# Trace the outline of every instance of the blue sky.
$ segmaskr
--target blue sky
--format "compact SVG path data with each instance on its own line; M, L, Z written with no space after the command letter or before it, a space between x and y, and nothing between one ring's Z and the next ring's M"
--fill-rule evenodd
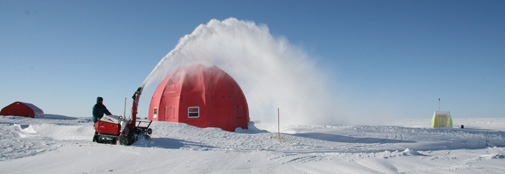
M331 78L330 85L337 92L330 94L336 97L344 92L350 103L365 110L384 105L399 109L403 118L427 118L438 108L437 99L442 98L442 110L448 110L456 117L505 117L505 1L298 1L187 1L181 2L157 1L0 1L0 106L4 107L17 100L35 104L47 113L86 117L91 115L91 109L97 96L103 96L107 107L115 114L122 115L125 97L129 98L163 56L175 47L180 37L192 32L198 24L203 24L214 18L220 20L231 17L267 25L274 37L284 37L292 44L304 49ZM143 96L141 100L145 102L150 100L150 96ZM143 105L141 112L148 113Z

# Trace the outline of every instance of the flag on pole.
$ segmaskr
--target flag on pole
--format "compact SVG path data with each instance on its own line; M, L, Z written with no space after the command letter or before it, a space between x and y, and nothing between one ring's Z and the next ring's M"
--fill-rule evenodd
M438 106L439 104L439 112L440 110L440 98L437 100L439 101Z

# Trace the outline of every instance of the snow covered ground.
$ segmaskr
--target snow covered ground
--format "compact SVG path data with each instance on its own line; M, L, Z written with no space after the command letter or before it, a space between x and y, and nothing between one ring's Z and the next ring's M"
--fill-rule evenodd
M151 141L141 140L130 146L99 144L91 142L94 131L91 120L87 118L75 118L48 114L45 118L0 117L0 173L188 173L505 173L505 119L500 118L488 119L462 119L454 118L454 128L430 129L430 119L403 120L389 125L322 126L314 125L301 125L283 126L281 138L276 138L276 124L251 123L249 130L239 130L235 133L223 131L216 128L198 128L184 124L161 122L152 122L153 133ZM465 129L458 129L461 124L465 125Z

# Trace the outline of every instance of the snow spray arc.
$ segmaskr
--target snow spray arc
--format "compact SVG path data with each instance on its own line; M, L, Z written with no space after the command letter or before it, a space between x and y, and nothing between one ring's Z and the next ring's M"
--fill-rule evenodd
M250 119L254 121L271 122L276 121L276 108L282 108L285 116L286 123L293 124L330 124L335 123L336 117L335 109L332 105L332 100L328 95L326 80L323 73L316 67L315 62L300 48L290 45L284 37L275 37L271 35L267 26L249 21L245 21L234 18L229 18L222 21L212 19L206 24L199 25L192 33L181 38L177 46L166 55L160 61L140 86L148 87L156 81L159 81L172 71L179 67L190 64L199 63L209 66L214 65L219 67L230 74L237 81L244 91L250 108Z

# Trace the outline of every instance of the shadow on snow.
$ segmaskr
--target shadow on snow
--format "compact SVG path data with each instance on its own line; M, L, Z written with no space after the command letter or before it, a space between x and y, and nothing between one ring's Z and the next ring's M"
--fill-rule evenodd
M141 139L134 143L132 146L143 147L154 147L158 148L175 149L190 149L204 151L211 149L216 148L216 147L206 145L201 143L175 139L169 138L150 138L150 140Z
M302 137L316 139L320 140L336 142L347 143L364 143L368 144L377 143L413 143L416 141L400 140L391 139L379 138L359 138L355 137L338 135L334 134L322 133L300 133L296 134L293 134L293 136L297 136Z

